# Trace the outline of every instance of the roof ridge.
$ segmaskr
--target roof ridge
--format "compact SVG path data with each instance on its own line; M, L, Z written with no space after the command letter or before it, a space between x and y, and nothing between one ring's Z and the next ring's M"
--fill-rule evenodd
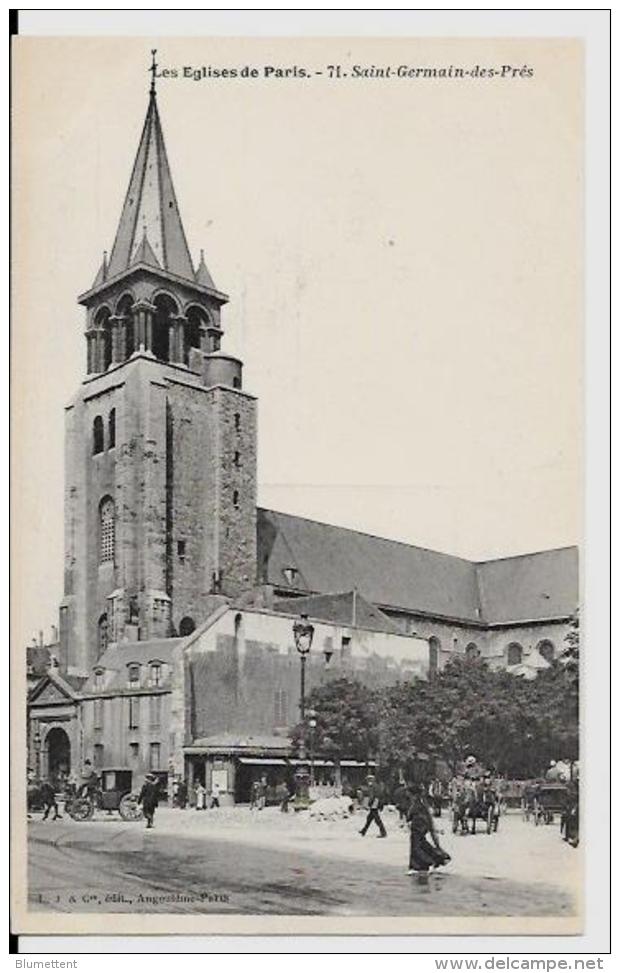
M273 510L269 508L259 507L256 509L279 516L288 517L325 527L329 527L338 530L352 533L393 544L397 544L404 547L424 551L475 566L477 562L459 555L452 554L432 548L425 547L421 545L375 534L355 528L348 527L319 520L301 515Z

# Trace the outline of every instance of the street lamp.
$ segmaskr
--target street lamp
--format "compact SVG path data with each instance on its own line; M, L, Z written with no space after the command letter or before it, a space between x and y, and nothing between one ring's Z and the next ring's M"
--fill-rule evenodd
M314 626L308 621L307 615L303 614L293 625L293 632L296 649L300 656L301 665L300 678L300 712L301 734L299 749L299 763L295 776L296 784L294 810L301 810L307 807L309 803L309 780L308 769L305 763L306 759L305 732L305 670L306 660L311 648L314 632Z

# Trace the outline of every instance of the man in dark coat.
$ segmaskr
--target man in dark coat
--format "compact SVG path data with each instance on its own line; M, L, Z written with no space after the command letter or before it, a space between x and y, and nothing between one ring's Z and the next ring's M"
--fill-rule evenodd
M44 808L43 820L47 820L50 810L54 810L54 820L61 818L56 798L55 788L50 780L46 780L42 782L40 789L40 795Z
M373 775L369 775L367 779L368 787L368 812L366 821L363 828L358 832L364 837L370 825L374 821L377 825L379 829L379 837L384 839L387 835L386 829L380 816L380 812L383 806L382 792L377 784Z
M158 790L157 779L154 774L150 773L146 776L138 798L138 804L142 805L143 810L146 821L146 827L150 829L153 825L155 811L158 805Z

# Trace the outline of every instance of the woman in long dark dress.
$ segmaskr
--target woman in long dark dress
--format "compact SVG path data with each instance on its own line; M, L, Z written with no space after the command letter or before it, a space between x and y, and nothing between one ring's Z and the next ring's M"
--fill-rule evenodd
M412 800L407 815L410 828L410 845L409 874L426 873L431 869L445 864L450 860L450 856L440 846L430 811L426 799L424 790L421 785L413 785L412 790ZM431 842L426 836L430 836Z

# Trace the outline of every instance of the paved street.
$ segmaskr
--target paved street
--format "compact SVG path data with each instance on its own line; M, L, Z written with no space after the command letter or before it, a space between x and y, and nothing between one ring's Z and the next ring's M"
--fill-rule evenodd
M568 916L576 912L573 890L577 888L580 853L561 842L557 825L536 828L513 813L502 818L498 835L452 836L444 816L442 842L454 859L444 872L431 875L428 886L407 875L408 835L398 828L395 814L384 814L389 833L385 840L358 835L364 816L333 822L312 821L305 815L282 815L275 808L255 813L243 807L204 812L161 809L157 814L155 830L147 831L142 823L125 823L117 816L98 815L94 822L42 822L39 817L29 823L29 897L32 910L71 912L151 912L324 915L435 915Z

